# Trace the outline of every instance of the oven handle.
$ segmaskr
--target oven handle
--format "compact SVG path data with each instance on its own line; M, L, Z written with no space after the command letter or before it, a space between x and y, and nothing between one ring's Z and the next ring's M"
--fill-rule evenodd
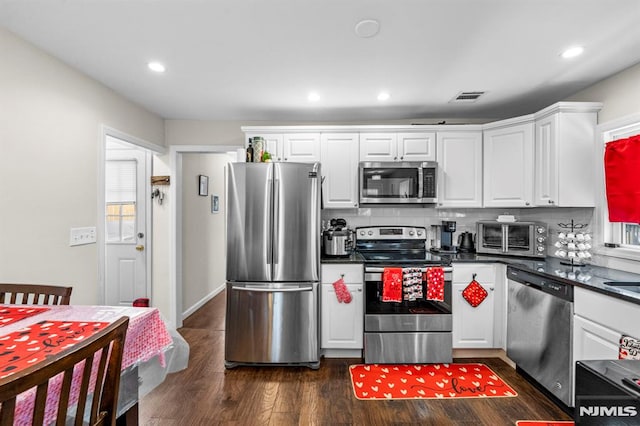
M385 268L381 267L374 267L366 266L365 269L365 273L383 273ZM453 267L443 267L443 272L447 273L448 272L453 272ZM426 272L428 268L419 268L421 272Z

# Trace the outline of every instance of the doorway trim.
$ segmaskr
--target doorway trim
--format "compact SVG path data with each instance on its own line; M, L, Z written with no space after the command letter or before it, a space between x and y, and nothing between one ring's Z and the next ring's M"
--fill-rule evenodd
M171 183L169 191L171 200L170 261L170 324L175 328L181 328L183 323L182 300L182 193L177 189L182 187L182 154L189 153L236 153L237 158L244 158L244 148L238 146L222 145L170 145L170 177Z
M147 154L162 154L166 151L165 147L134 136L103 124L100 127L100 143L98 151L97 214L97 248L98 270L98 304L104 304L106 297L106 285L105 281L106 277L106 244L105 214L106 204L105 200L106 152L106 138L109 136L116 138L145 150ZM146 285L147 289L151 289L152 277L151 258L152 260L152 232L146 232L147 236L147 244L146 256L147 272ZM149 229L152 224L152 207L150 197L145 197L146 209L146 215L145 220ZM148 174L152 174L152 170L148 169ZM151 161L149 161L150 169L152 166Z

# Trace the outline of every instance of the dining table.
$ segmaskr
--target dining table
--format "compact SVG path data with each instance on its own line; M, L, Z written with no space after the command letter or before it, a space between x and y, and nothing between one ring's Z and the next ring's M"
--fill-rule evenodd
M143 307L88 305L55 305L41 306L0 304L0 378L6 377L65 349L123 316L130 317L123 351L122 370L117 413L120 423L137 425L139 399L163 381L167 374L185 369L188 363L189 346L177 331L169 329L157 308ZM16 402L15 425L31 425L35 388L20 395ZM59 389L50 385L50 393L45 410L45 424L54 419Z

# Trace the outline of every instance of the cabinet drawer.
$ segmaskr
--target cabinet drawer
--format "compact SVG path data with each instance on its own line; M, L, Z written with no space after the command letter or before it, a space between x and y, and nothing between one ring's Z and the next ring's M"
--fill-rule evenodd
M363 264L322 264L321 273L322 273L321 282L330 284L342 277L345 283L363 283Z
M495 266L490 264L453 264L453 283L467 283L471 282L473 278L473 274L476 274L476 280L481 284L495 283Z
M577 287L574 287L574 313L609 328L640 339L640 305L618 299L596 292Z

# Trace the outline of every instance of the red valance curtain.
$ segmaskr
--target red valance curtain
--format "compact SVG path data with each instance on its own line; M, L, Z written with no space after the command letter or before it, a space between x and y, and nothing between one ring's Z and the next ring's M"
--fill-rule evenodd
M604 159L606 193L610 222L621 222L640 223L640 135L630 137L606 143Z

